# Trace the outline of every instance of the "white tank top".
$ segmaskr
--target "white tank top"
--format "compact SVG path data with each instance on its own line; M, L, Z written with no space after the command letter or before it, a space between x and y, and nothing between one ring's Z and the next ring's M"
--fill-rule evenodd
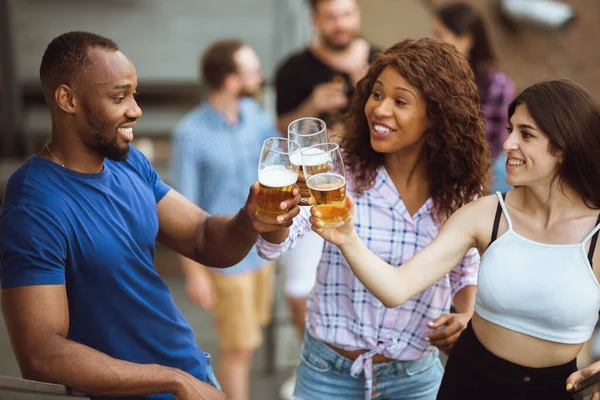
M600 286L594 274L586 253L585 244L600 228L600 224L595 227L580 244L546 244L533 241L514 232L512 223L502 197L498 191L499 202L508 224L508 230L488 247L481 260L479 271L475 310L484 319L500 326L538 338L559 343L576 344L586 342L591 336L597 321L600 308ZM497 233L497 222L494 227Z

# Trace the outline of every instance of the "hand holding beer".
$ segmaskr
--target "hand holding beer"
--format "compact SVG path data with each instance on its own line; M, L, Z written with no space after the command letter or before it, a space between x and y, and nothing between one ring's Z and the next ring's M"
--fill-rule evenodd
M344 165L339 146L335 143L323 143L302 149L302 159L306 183L315 205L314 207L319 213L319 218L322 223L319 227L332 228L340 227L352 219L346 203L346 183Z
M298 119L292 122L288 128L288 139L298 143L303 150L311 146L328 142L327 130L325 122L320 119L308 117ZM299 152L291 156L292 163L298 167L299 175L297 184L300 190L301 200L300 205L304 206L309 205L309 201L310 193L306 184L305 176L303 166L302 156Z
M354 214L354 201L351 196L345 196L345 202L350 218L345 224L337 227L327 227L323 219L323 214L315 205L311 209L311 216L309 220L312 226L312 230L321 236L325 240L334 244L337 246L342 246L350 242L356 234L352 218Z
M257 230L264 232L291 225L291 219L299 213L298 203L300 198L296 184L298 177L298 166L292 163L291 158L296 154L300 154L300 147L298 143L284 138L269 138L263 144L258 169L258 184L253 186L250 197L254 197L254 216L263 223L258 225Z

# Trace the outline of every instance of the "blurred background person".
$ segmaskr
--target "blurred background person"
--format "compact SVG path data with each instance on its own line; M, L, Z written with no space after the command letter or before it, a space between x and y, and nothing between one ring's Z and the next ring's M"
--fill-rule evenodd
M257 179L257 169L263 141L268 137L279 136L271 119L252 98L259 93L263 80L259 59L253 49L238 40L221 40L210 45L202 56L200 68L202 78L209 90L207 101L188 113L176 127L172 156L174 185L182 194L210 213L233 215L239 210L240 199L245 199L249 188ZM249 400L249 378L253 354L262 343L261 328L270 321L274 286L273 275L274 263L262 260L253 249L240 263L226 270L218 270L197 263L181 256L186 282L186 292L191 301L211 312L215 325L219 349L217 371L223 390L230 400Z
M502 146L508 135L508 106L514 97L515 89L512 80L499 70L496 64L496 57L491 45L483 18L475 9L466 3L458 2L443 6L437 9L433 25L433 37L452 44L468 59L475 76L475 80L479 90L481 102L481 106L485 121L486 136L491 148L493 183L492 192L509 190L510 186L506 182L506 155Z
M356 82L365 75L369 64L374 58L378 50L359 35L360 31L360 11L356 0L309 0L312 14L311 18L316 36L314 41L307 47L292 55L280 65L275 77L277 125L284 135L293 120L304 117L314 116L325 120L330 138L340 134L340 117L345 111ZM285 293L291 314L291 318L300 338L303 336L306 313L306 301L316 279L316 269L321 256L323 241L321 237L309 231L293 250L282 257L281 262L285 269ZM282 400L291 400L295 383L295 372L282 386L279 395Z
M332 129L339 121L346 108L355 84L365 75L369 64L379 51L367 41L359 36L360 30L360 11L356 0L309 0L312 11L312 23L315 29L315 39L308 47L292 55L280 65L276 73L275 81L277 97L276 101L277 123L281 132L286 132L288 125L294 120L302 117L311 116L322 118Z

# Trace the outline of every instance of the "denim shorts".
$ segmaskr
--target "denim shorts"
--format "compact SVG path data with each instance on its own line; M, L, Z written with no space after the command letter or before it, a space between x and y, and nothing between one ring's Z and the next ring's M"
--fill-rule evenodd
M315 339L305 332L305 339L302 347L301 362L298 368L297 379L294 395L295 400L331 400L335 399L354 400L362 400L366 399L364 371L359 377L354 378L350 373L352 361L340 355L324 343ZM373 364L373 386L371 394L371 400L435 400L443 374L443 367L439 359L437 350L416 360L408 361L398 361Z
M211 360L211 356L209 353L205 353L206 359L206 383L207 383L219 390L223 390L222 389L216 377L213 369Z

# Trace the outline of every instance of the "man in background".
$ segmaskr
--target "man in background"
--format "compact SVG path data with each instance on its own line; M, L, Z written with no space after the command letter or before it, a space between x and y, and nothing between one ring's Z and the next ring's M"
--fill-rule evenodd
M210 45L203 55L200 66L202 78L209 91L207 100L184 117L176 128L172 158L175 187L183 194L208 212L234 216L247 196L247 187L257 180L257 172L262 143L268 137L279 136L271 119L252 98L259 93L263 80L258 57L252 49L239 40L221 40ZM261 328L270 321L273 293L273 263L262 260L254 249L238 264L226 270L218 270L183 257L182 262L186 280L186 292L191 301L211 312L215 325L220 353L218 358L217 375L224 391L230 400L249 400L249 378L253 354L262 343Z
M281 64L276 74L277 112L278 128L285 133L289 124L295 119L308 116L320 117L331 127L340 121L340 116L344 112L355 85L365 74L371 61L376 57L378 50L359 35L360 29L360 11L356 0L310 0L312 15L312 23L316 32L316 38L308 47L291 56Z

